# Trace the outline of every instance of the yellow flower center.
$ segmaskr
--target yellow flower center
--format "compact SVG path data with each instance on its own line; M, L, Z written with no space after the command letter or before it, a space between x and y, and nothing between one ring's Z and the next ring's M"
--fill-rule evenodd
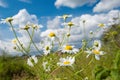
M9 17L4 20L7 22L12 22L13 20L13 18L11 17Z
M70 64L70 61L66 61L62 64L66 65Z
M25 25L24 30L28 30L30 27L27 25Z
M66 45L65 50L72 50L73 49L72 46L68 45Z
M68 26L70 26L70 27L74 25L73 22L68 22Z
M93 53L95 54L99 54L101 53L97 50L93 50Z
M14 38L12 41L13 44L16 44L17 42L16 38L15 40Z
M100 27L104 27L105 25L101 23L102 24L97 25Z
M55 33L53 32L52 31L49 35L49 37L55 37Z
M63 15L63 19L66 20L67 17L68 19L68 15Z

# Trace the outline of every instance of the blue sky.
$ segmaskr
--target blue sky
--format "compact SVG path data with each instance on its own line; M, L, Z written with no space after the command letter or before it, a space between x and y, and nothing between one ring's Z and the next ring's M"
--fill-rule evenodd
M55 31L56 32L61 30L62 28L60 27L62 22L61 19L58 19L57 16L60 16L64 14L70 14L74 16L71 18L70 18L72 22L74 22L77 26L73 28L73 32L72 30L71 33L73 36L71 36L70 42L74 44L79 43L82 39L83 38L82 29L80 22L81 18L82 19L87 21L86 27L87 27L86 31L88 34L90 30L94 31L98 28L96 27L98 23L103 23L107 25L111 20L114 17L118 17L118 13L120 13L120 6L119 4L120 0L80 0L0 0L0 19L10 17L14 17L18 19L14 22L14 26L18 28L19 28L29 22L44 26L39 30L41 31L36 32L36 35L35 40L39 41L44 37L51 31ZM6 48L4 47L8 47L8 50L11 50L12 48L7 46L11 45L10 41L14 38L13 34L10 29L10 27L6 24L0 24L0 50ZM26 40L27 41L28 36L27 36L23 34L25 32L18 32L19 34L23 33L21 34L23 35L19 36L21 40ZM100 32L96 33L96 39L100 37L102 34L100 33L104 32L101 30ZM40 38L37 37L40 36ZM26 43L25 41L24 43Z
M16 14L17 14L20 9L24 9L25 8L28 12L32 14L36 14L38 17L45 16L52 16L61 15L66 13L67 14L71 14L78 15L86 13L92 13L92 9L95 4L91 5L84 4L86 5L83 6L74 8L74 9L67 7L60 7L58 10L54 4L55 2L55 0L49 0L43 1L45 0L38 0L36 1L32 0L28 0L31 2L25 2L18 0L4 0L4 2L6 5L6 7L2 7L1 5L0 10L0 17L7 17L12 16Z

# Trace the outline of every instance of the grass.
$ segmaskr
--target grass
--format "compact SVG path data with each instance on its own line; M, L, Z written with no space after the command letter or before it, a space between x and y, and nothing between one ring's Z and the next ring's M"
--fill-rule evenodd
M88 58L86 58L86 53L80 51L76 57L76 60L74 65L72 66L74 67L60 67L55 64L59 61L60 56L61 57L69 56L67 55L69 54L64 54L52 53L47 56L43 57L38 57L39 61L38 62L35 66L36 67L30 67L26 64L27 58L25 57L9 57L1 56L0 59L0 80L85 80L85 78L89 80L118 80L120 79L119 74L120 76L120 57L119 53L120 53L119 41L118 37L119 37L120 28L118 31L118 29L120 26L120 25L115 25L116 27L113 26L109 31L105 32L105 33L102 38L103 45L102 46L102 50L106 52L107 53L103 56L101 56L101 58L99 61L94 59L94 55L92 55ZM41 61L48 61L52 63L52 69L50 72L46 72L41 68L43 68L42 64L43 62ZM112 37L111 35L110 37L111 33L114 32L114 35ZM117 32L117 33L115 32L116 30ZM74 56L74 55L75 54L71 55ZM117 44L119 45L116 45Z

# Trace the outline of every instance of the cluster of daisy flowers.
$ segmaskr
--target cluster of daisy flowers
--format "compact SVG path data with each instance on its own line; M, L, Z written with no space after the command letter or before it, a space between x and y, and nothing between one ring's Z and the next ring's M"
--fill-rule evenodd
M49 56L49 54L53 53L55 54L60 51L63 54L70 54L70 56L62 57L60 55L59 61L55 64L58 66L70 66L72 67L75 61L76 55L79 54L79 49L75 48L75 46L69 44L69 39L71 35L71 29L75 24L71 21L67 22L67 18L72 17L72 15L65 15L61 16L58 16L58 18L62 18L64 22L63 21L63 25L66 31L64 35L63 36L63 40L59 39L58 34L57 34L54 32L53 31L49 32L47 36L47 40L43 41L44 42L40 45L42 48L43 54L39 54L42 56L40 57ZM25 30L28 33L30 40L29 46L26 49L25 47L22 43L17 36L14 28L12 24L12 21L15 20L11 17L9 18L8 18L2 21L2 23L6 23L5 22L9 23L15 36L15 39L12 40L12 42L15 46L14 49L16 49L17 51L17 49L28 56L27 63L29 66L33 67L38 63L38 59L35 55L29 56L29 54L30 48L32 43L34 47L35 47L38 52L40 52L39 48L36 45L33 40L34 30L40 29L39 28L39 26L34 24L26 24L24 28L21 28L21 30ZM91 55L95 55L95 59L98 60L100 60L100 56L105 54L105 52L101 51L101 42L99 40L95 40L92 47L87 49L85 52L88 53L87 58ZM44 70L47 72L51 71L51 65L50 61L46 61L44 58L42 65ZM56 42L58 46L56 52L52 52L54 51L54 46L55 48ZM99 24L99 27L103 27L106 25L102 24ZM32 26L32 35L30 34L29 29L31 29ZM90 33L91 34L93 34L92 30ZM85 23L85 21L82 22ZM72 55L73 54L75 55Z

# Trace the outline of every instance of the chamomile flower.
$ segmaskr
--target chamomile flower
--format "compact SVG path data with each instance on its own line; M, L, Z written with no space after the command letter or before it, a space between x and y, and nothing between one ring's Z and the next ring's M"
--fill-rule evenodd
M62 49L63 54L64 53L68 53L72 54L73 53L77 53L79 51L76 47L75 49L74 46L68 45L64 45Z
M12 42L13 44L17 44L17 39L13 39Z
M52 40L54 40L56 36L57 35L53 32L50 32L48 35L48 37Z
M27 23L24 27L25 28L21 28L21 29L26 30L30 29L30 27Z
M33 23L32 28L37 30L38 29L42 28L43 26L42 25L34 24Z
M72 35L69 33L67 33L66 36L69 37Z
M60 58L58 63L57 64L57 65L62 66L72 66L72 65L75 61L75 57L68 57L68 56L65 58Z
M97 60L100 60L100 56L105 54L103 53L105 52L98 50L100 49L93 49L92 52L95 56L96 61Z
M1 19L1 23L10 23L14 20L13 19L12 17L9 17L5 19Z
M100 27L102 28L106 25L102 23L101 23L97 25L99 26L97 27Z
M48 44L43 48L43 51L46 56L47 55L49 54L52 48L52 45Z
M71 27L75 25L76 26L73 22L69 21L71 22L66 22L68 23L65 22L60 25L65 26Z
M94 54L95 55L95 59L98 60L100 60L100 56L105 54L105 52L101 51L98 49L88 49L88 50L84 52L88 53L87 57L86 55L87 59L91 54Z
M94 40L93 47L93 48L98 49L100 50L101 46L101 44L100 40Z
M50 65L49 67L48 62L43 62L43 64L42 64L45 71L48 72L50 71Z
M75 24L74 23L70 21L70 22L67 23L68 26L71 27Z
M71 15L64 14L63 16L58 16L58 18L63 18L63 19L65 22L67 18L72 17L72 15Z
M27 64L32 67L35 65L33 64L37 64L38 60L36 56L34 55L30 57L29 57L27 61Z

